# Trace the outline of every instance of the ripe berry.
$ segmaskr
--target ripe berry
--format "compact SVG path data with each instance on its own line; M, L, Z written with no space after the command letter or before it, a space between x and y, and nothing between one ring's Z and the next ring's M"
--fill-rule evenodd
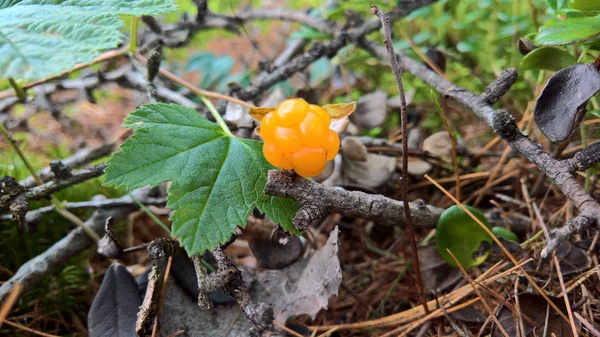
M285 127L291 127L292 125L300 123L305 117L307 113L309 108L308 103L301 99L288 99L283 102L277 107L276 112L279 119L279 125Z
M325 168L327 161L333 159L339 151L340 141L337 133L329 129L331 118L324 109L316 105L311 105L300 99L290 99L283 102L273 111L264 116L261 122L260 133L265 142L263 152L268 162L277 167L284 169L294 169L297 174L306 177L311 177L320 174Z

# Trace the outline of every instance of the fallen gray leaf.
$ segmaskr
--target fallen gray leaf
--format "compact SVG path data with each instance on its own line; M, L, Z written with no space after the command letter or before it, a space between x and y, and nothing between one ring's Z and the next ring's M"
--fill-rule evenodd
M244 114L248 115L248 109L236 103L230 102L228 102L226 106L225 113L222 118L227 121L236 122L240 120L244 115Z
M345 137L341 143L341 149L344 157L351 160L358 161L366 161L368 152L365 146L359 141L354 137Z
M263 107L275 107L277 106L283 101L287 98L285 94L282 89L278 87L271 92L262 100L258 106Z
M365 128L371 128L379 126L383 123L387 115L387 93L381 89L376 91L362 96L358 99L356 111L351 116L352 121L360 127Z
M430 163L419 158L408 157L407 173L414 176L422 176L427 173L431 171L433 167ZM397 167L401 170L402 163L402 159L398 157L397 163Z
M462 274L460 270L451 266L442 259L437 250L435 243L429 243L427 246L418 246L418 254L420 262L422 279L424 288L427 293L434 292L440 293L451 287L455 284L462 278Z
M342 174L341 185L358 185L372 189L375 189L382 185L390 179L396 167L396 158L387 156L369 153L366 161L357 161L344 158L342 160Z
M259 272L245 271L244 279L252 279L252 294L254 299L271 304L274 310L276 320L283 323L291 316L303 314L308 314L313 318L323 308L327 308L329 295L337 295L342 278L341 270L338 255L338 228L336 227L330 234L327 243L309 258L305 258L288 267L278 270L270 270Z
M423 143L423 150L435 156L448 163L452 163L452 144L447 132L445 131L441 131L436 133L435 133L425 139Z
M327 308L329 295L337 294L342 278L341 269L338 256L338 227L331 232L326 244L311 256L300 259L292 265L280 270L252 271L241 268L244 279L249 286L253 301L269 303L273 307L276 319L283 324L288 317L293 315L308 314L313 317L322 308ZM228 330L228 337L248 336L250 325L237 305L216 305L210 310L206 311L199 308L195 298L191 297L179 287L177 283L168 281L161 312L159 316L160 336L166 337L180 330L186 330L181 336L207 337L218 336L225 336Z
M169 281L167 283L163 302L161 312L158 318L159 322L159 336L166 337L181 330L186 331L178 336L187 337L202 337L225 336L229 329L228 337L247 337L250 328L250 324L236 303L227 305L216 305L210 310L203 310L199 308L197 302L179 287L176 282Z

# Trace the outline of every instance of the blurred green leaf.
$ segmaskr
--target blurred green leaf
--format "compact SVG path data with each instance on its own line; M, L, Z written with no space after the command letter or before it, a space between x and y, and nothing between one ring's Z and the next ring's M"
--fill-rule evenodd
M436 246L439 254L451 266L458 267L446 249L451 251L461 265L466 268L476 266L484 262L489 254L491 247L492 239L485 230L457 205L453 205L442 213L436 227ZM483 214L474 207L464 205L478 219L489 228L490 224Z
M331 77L335 70L335 66L329 58L325 57L321 57L311 65L309 69L310 79L310 86L314 87L320 84L327 79Z
M0 70L0 77L5 78L12 77L29 81L45 78L73 67L76 63L89 62L102 51L116 47L122 40L122 35L119 29L124 25L118 15L150 15L170 12L178 8L173 0L132 0L128 1L110 0L97 1L79 0L31 0L27 1L12 0L10 1L0 1Z
M577 63L576 58L566 51L557 47L544 47L535 49L526 55L522 60L520 64L520 69L523 70L540 70L539 69L555 71L568 67Z
M572 18L561 21L555 21L541 28L535 39L535 43L539 45L566 45L593 39L600 36L600 17L583 17L579 18Z
M569 0L569 4L568 2L569 7L575 9L585 11L600 11L600 1L596 0Z

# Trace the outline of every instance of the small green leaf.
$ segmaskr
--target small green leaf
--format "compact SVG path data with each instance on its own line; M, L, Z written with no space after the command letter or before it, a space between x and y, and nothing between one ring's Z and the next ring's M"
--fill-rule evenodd
M171 218L173 222L173 235L178 237L188 254L197 254L213 248L229 239L238 226L245 226L248 215L255 205L286 230L295 234L299 234L292 224L292 219L299 206L291 199L269 196L264 194L267 171L273 168L262 155L262 142L235 138L228 135L217 125L207 120L192 109L162 103L142 106L128 116L123 125L136 131L121 147L121 151L111 158L106 169L105 184L132 188L172 181L167 207L174 210Z
M585 11L600 11L600 1L596 0L569 0L569 7L575 9Z
M494 235L498 237L500 237L508 241L519 243L519 240L516 234L502 227L497 226L493 226L491 230Z
M68 69L78 63L91 61L100 51L116 47L122 41L122 35L119 31L123 24L118 15L151 15L169 12L178 9L174 0L105 0L101 1L91 0L20 0L0 1L0 77L30 80L42 79Z
M555 71L568 67L577 63L576 58L566 51L557 47L544 47L535 49L527 54L522 60L520 64L520 69L523 70L540 70L539 69Z
M570 18L563 21L555 21L541 28L535 39L535 43L539 45L565 45L590 40L600 36L600 18L596 17L579 17L577 18Z
M599 118L600 118L600 110L593 110L589 112L591 114Z
M439 254L451 266L458 267L446 249L449 249L455 256L460 264L466 268L476 266L484 262L489 254L492 242L492 238L465 212L459 206L455 205L444 211L437 223L436 232L436 246ZM484 224L489 228L490 224L482 213L475 208L465 205L465 207L479 219Z

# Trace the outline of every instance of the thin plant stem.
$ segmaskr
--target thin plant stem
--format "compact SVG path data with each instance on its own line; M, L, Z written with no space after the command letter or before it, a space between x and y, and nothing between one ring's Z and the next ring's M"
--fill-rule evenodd
M429 312L421 275L417 247L408 198L408 188L407 184L408 180L407 174L408 166L407 121L406 100L400 70L392 43L390 19L375 6L371 6L372 13L380 19L384 32L384 42L388 52L389 59L397 85L400 96L401 104L401 118L402 140L402 174L401 195L403 200L406 224L406 231L411 248L414 261L414 267L421 303L427 315Z
M457 142L454 136L451 131L450 126L447 119L445 114L437 98L437 94L431 89L431 95L434 101L448 135L451 142L451 147L454 166L456 179L456 199L461 200L460 175L459 165L458 161L457 152L456 147L457 149Z
M66 209L61 201L53 195L51 195L51 201L58 213L81 228L96 242L100 240L100 236L90 228L80 219ZM5 138L18 155L38 185L42 185L44 183L18 145L13 139L8 131L2 122L0 122L0 132Z
M129 51L130 53L134 53L136 51L137 47L137 39L138 21L138 17L136 16L131 16L130 38Z
M407 264L404 267L400 272L394 281L392 285L388 290L384 297L378 306L375 310L375 314L383 313L383 311L385 304L391 295L393 291L404 277L410 268L412 264L412 260L408 260Z
M130 193L128 193L128 196L131 197L134 202L151 218L155 221L155 223L165 230L170 236L171 234L171 230L149 209L142 203L138 200Z
M234 137L234 136L231 132L227 126L225 122L210 100L209 100L204 96L200 96L201 101L204 103L217 123L223 130L226 134L232 137Z
M9 78L8 80L11 87L14 89L15 93L19 99L20 100L22 101L26 99L26 93L24 89L19 86L13 78Z

